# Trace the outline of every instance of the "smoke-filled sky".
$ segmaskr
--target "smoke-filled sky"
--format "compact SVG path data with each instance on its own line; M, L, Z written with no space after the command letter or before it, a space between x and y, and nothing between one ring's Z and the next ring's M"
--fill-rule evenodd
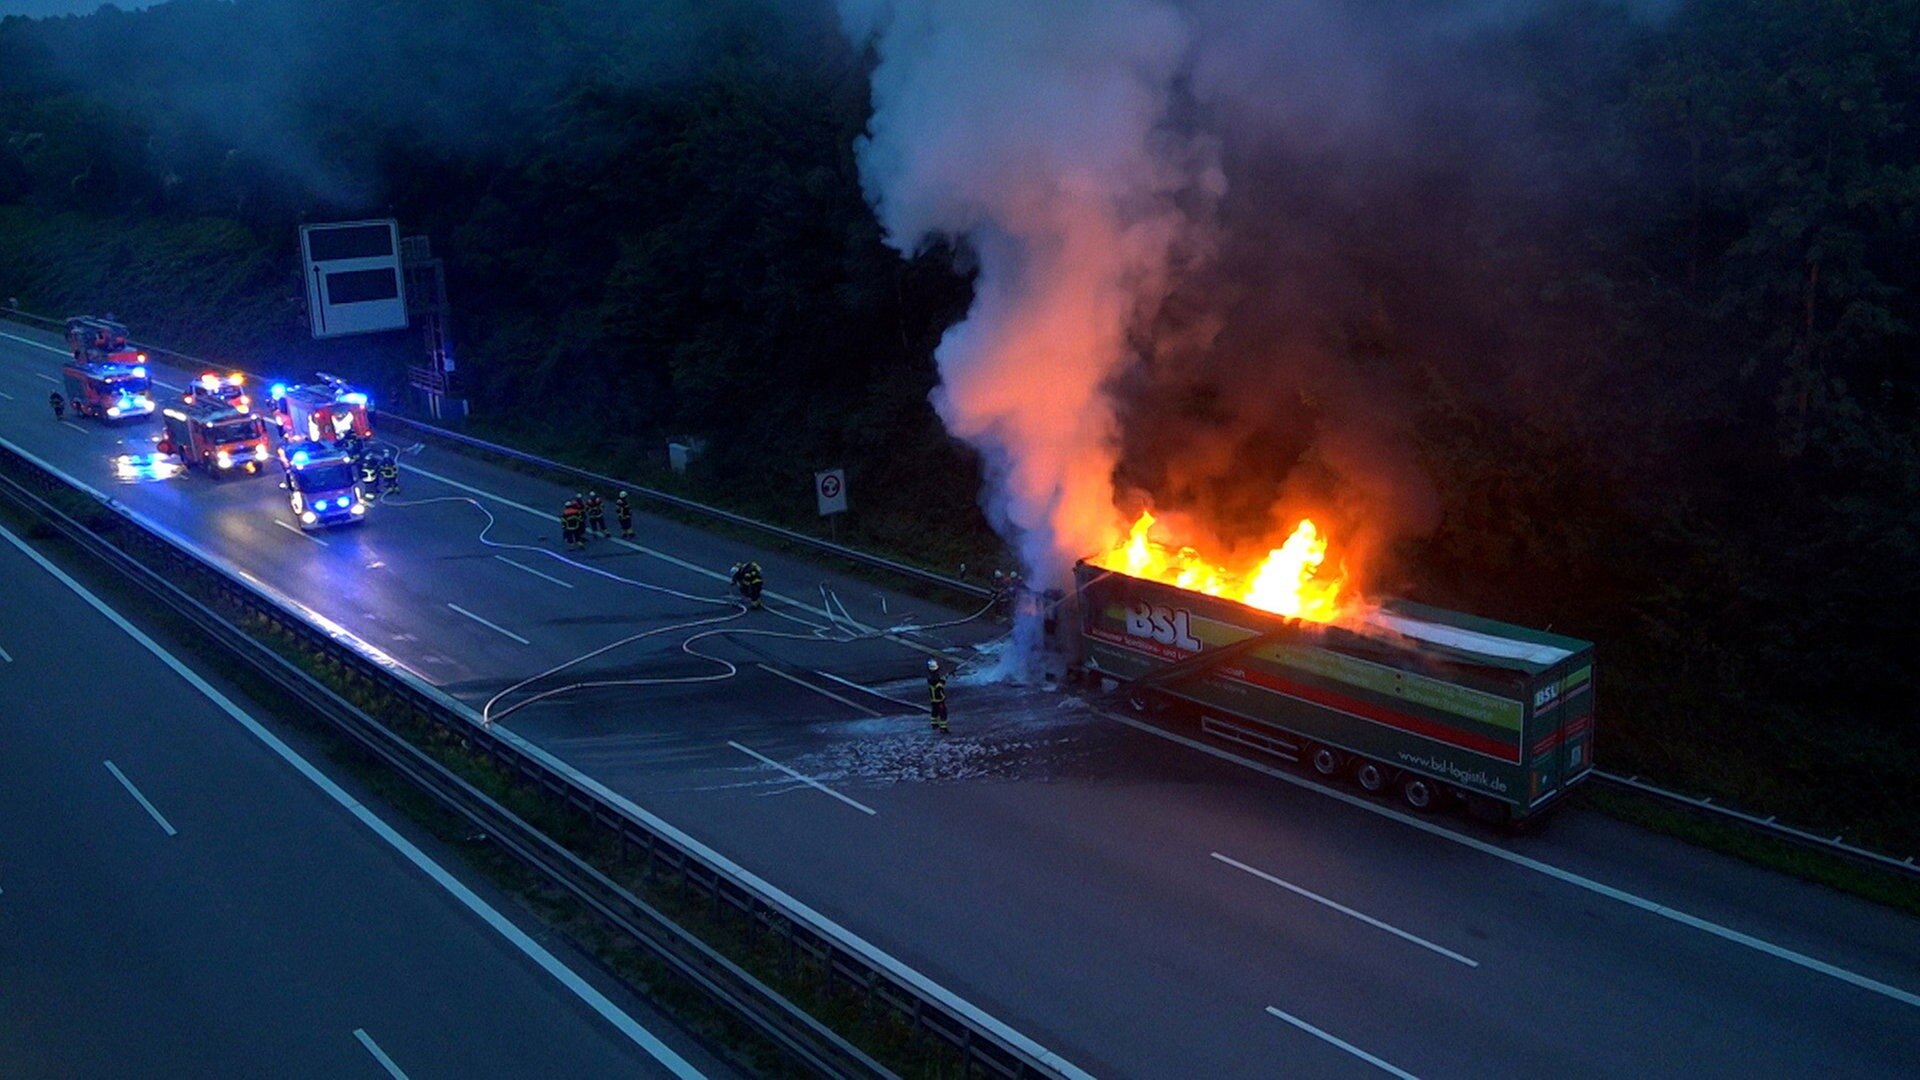
M936 407L952 432L980 449L991 473L984 505L1040 581L1058 584L1074 559L1106 549L1140 505L1151 502L1181 541L1236 559L1258 556L1305 513L1321 518L1359 558L1434 527L1437 509L1407 433L1416 366L1428 362L1504 381L1510 352L1485 298L1501 291L1468 243L1516 227L1555 201L1532 98L1501 37L1553 8L1556 0L1440 0L1389 6L1346 0L838 0L846 32L874 44L873 119L859 149L863 183L892 245L911 253L933 237L958 237L977 259L974 307L940 344Z

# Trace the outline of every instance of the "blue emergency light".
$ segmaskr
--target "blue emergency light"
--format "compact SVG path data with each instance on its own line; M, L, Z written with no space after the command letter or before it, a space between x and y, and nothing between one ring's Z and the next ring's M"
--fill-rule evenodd
M147 369L143 366L137 366L132 369L132 375L137 378L143 378L147 377Z
M270 388L270 397L274 400L280 400L284 398L288 389L284 383L275 383Z
M303 450L295 452L292 456L292 463L297 466L302 466L306 465L309 459L308 451Z

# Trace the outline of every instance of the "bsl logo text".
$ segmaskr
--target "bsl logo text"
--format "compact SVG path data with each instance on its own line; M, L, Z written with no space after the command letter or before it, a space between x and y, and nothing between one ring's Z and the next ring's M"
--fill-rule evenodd
M1190 652L1200 652L1202 645L1189 631L1190 616L1187 611L1137 601L1128 607L1126 619L1126 633L1130 636L1146 638Z

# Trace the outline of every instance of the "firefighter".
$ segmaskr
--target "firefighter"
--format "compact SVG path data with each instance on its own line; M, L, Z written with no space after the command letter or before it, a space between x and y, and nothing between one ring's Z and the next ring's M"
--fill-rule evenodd
M399 468L395 452L389 448L381 451L378 464L378 473L381 487L386 495L397 495L399 491Z
M379 493L379 476L376 462L371 454L360 454L354 461L357 479L362 488L363 496L370 502L377 501Z
M761 569L756 562L750 560L734 565L731 576L731 581L751 609L761 609L761 597L764 585L764 579Z
M57 420L63 420L64 416L66 403L64 398L57 390L49 394L49 403Z
M605 538L610 535L607 528L603 500L596 491L589 491L585 504L587 526L593 533Z
M634 536L633 521L633 512L627 491L622 491L617 493L615 501L615 510L622 532L622 537L630 539Z
M561 515L563 540L570 549L581 548L585 546L584 532L585 528L584 505L581 496L577 494L564 503Z
M927 662L927 680L930 710L930 725L934 731L944 734L948 732L948 709L945 677L937 660L930 658Z

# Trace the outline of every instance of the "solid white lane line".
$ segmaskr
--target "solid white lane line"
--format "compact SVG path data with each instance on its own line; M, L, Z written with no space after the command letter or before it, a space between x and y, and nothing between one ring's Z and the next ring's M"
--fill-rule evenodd
M1419 1080L1415 1076L1320 1029L1269 1005L1266 1012L1402 1080Z
M14 658L11 655L4 647L0 647L0 660L9 663L14 662Z
M69 350L48 345L41 342L18 336L10 333L0 332L0 338L5 338L33 347L38 348L65 356L71 356Z
M453 603L449 602L446 606L460 614L524 645L531 645L530 641L523 637L485 619Z
M761 761L785 773L791 777L869 815L876 815L876 811L800 773L737 742L729 740L728 745Z
M3 391L0 391L0 398L11 401L12 400L16 400L14 396Z
M87 430L74 422L66 420L61 420L60 423L69 428L84 435L87 434Z
M1412 943L1470 967L1478 968L1478 962L1379 920L1217 852L1212 852L1212 858L1275 885Z
M120 783L140 804L170 837L177 835L177 831L170 823L111 760L105 760L104 765Z
M407 1076L398 1066L363 1029L357 1028L351 1033L395 1080L408 1080Z
M1263 764L1245 759L1215 747L1119 714L1099 712L1104 717L1347 804L1554 879L1787 962L1920 1009L1919 995L1680 911L1546 863L1399 812L1347 792L1336 790Z
M1 525L0 538L15 547L167 666L415 866L642 1049L682 1080L702 1080L703 1074L499 912L206 681L100 599Z
M62 381L40 372L34 372L35 376L55 385L56 386L62 386Z
M498 560L523 571L562 587L569 589L574 589L575 585L501 555L496 554L494 557Z
M273 518L273 524L321 546L330 547L329 542L281 519Z
M825 671L815 670L814 674L869 695L912 709L918 709L922 708L922 703L902 700Z
M756 667L764 671L864 713L872 717L879 717L883 714L826 689L820 687L763 663L756 663Z

